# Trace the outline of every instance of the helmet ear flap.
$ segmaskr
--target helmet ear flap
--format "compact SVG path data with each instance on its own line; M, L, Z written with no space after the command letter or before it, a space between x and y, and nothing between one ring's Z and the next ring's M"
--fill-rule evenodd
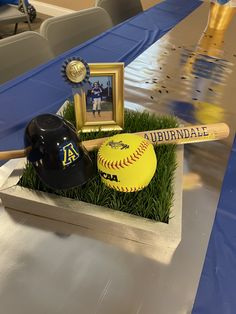
M30 162L33 163L37 162L43 158L43 153L39 150L41 149L37 149L37 148L35 149L30 151L27 157Z

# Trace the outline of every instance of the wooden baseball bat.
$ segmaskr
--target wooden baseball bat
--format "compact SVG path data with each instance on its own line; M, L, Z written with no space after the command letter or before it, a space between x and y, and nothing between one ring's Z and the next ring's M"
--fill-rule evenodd
M227 124L223 123L218 123L214 124L190 126L176 128L155 130L149 131L145 131L134 133L141 136L150 141L153 145L172 144L182 144L202 142L209 141L219 140L228 137L229 133L229 128ZM32 147L27 147L27 148L20 150L4 151L0 152L0 160L5 160L24 157L28 154ZM96 139L81 142L88 151L91 151L99 148L102 144L108 137Z
M134 133L141 136L150 141L153 145L172 144L182 144L202 142L209 141L219 140L228 137L229 133L229 128L227 124L223 123L217 123L215 124L201 125L181 127L180 128L162 129L150 131L145 131ZM106 136L105 138L101 138L82 142L82 143L89 152L95 149L98 149L107 138Z

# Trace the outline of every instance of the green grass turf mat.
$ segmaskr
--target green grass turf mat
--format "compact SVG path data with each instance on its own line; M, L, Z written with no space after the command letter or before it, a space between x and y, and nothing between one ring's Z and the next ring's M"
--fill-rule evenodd
M121 211L158 221L168 223L170 215L170 210L173 203L173 198L174 194L173 187L173 179L176 166L176 150L175 145L159 145L154 148L157 155L157 167L156 172L148 187L138 192L128 193L119 192L108 188L102 183L98 174L91 180L83 186L66 190L54 191L50 189L40 181L31 164L27 162L23 175L18 184L24 187L56 194L64 197L71 198ZM173 128L178 126L177 118L170 116L159 116L145 112L125 111L125 124L124 129L120 133L134 132L167 128ZM80 137L82 141L106 136L110 136L119 133L116 131L111 132L101 132L81 133ZM75 124L75 117L73 104L69 104L66 108L63 113L64 118ZM96 160L97 152L91 152L90 155L96 165Z

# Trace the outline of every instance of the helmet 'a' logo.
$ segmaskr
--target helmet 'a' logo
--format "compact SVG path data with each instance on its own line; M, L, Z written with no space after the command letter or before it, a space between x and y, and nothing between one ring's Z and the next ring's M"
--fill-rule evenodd
M63 157L62 162L64 166L67 166L74 162L79 156L79 153L76 147L71 142L66 145L62 147L62 149Z

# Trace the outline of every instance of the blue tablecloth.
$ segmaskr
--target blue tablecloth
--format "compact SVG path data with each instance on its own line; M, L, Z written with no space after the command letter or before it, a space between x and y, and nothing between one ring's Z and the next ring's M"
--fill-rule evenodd
M195 314L232 314L236 313L236 229L236 136L235 138L231 154L223 184L220 198L212 231L208 246L207 252L194 305L192 313Z
M1 108L0 121L0 150L7 150L23 148L23 135L26 124L35 116L42 113L55 113L67 98L71 96L71 89L69 85L64 82L60 74L62 64L66 58L73 56L79 56L83 58L88 62L123 62L127 65L145 50L201 4L200 0L166 0L117 26L97 37L75 48L47 63L21 76L14 80L0 86L0 104Z

